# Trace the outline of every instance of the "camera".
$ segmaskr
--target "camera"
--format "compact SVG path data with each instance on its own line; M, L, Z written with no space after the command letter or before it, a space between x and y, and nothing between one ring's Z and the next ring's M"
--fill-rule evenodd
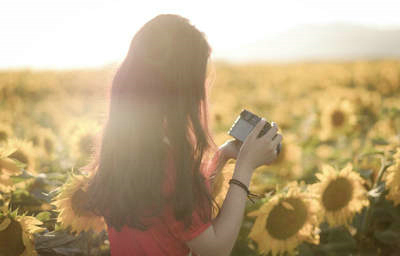
M245 109L242 109L241 113L239 115L227 133L231 136L242 142L244 142L245 139L248 135L253 129L260 120L262 118ZM265 125L257 137L258 138L264 135L272 126L268 121L267 121ZM280 142L277 146L277 153L279 156L279 154L281 150L281 144Z

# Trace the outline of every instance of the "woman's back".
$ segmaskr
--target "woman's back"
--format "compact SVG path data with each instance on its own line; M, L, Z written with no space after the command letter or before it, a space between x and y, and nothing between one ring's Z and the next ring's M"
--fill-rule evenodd
M119 232L110 225L107 225L111 251L111 256L140 255L173 255L177 256L182 255L187 255L190 251L185 242L191 240L211 225L211 221L203 223L198 212L194 211L192 215L192 225L185 230L183 221L177 221L174 216L172 204L166 204L163 210L162 216L149 218L144 221L150 227L144 231L138 229L132 228L126 225ZM167 198L171 195L175 177L175 167L172 156L170 151L167 158L166 168L167 176L163 189L163 193Z

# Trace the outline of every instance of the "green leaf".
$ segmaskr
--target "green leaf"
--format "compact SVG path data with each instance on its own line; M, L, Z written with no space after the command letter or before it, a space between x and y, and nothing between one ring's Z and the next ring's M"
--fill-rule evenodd
M381 242L388 245L394 245L399 243L400 241L400 233L394 231L389 229L382 232L374 232L374 237Z
M320 244L320 249L329 255L342 255L342 253L346 253L346 255L350 255L348 254L356 249L356 242L350 233L345 227L341 226L340 227L334 228L329 228L325 230L327 237L327 243L323 244Z
M312 249L308 243L303 243L298 246L299 255L304 256L314 256L315 254Z
M335 228L330 229L328 239L329 239L329 243L343 243L341 242L347 243L349 242L355 244L355 241L349 231L350 230L348 230L342 226L341 227Z
M372 174L373 174L373 170L371 169L361 169L360 171L359 169L360 176L367 180L369 180Z
M20 182L28 180L33 178L36 177L26 171L24 168L22 172L20 175L12 176L11 175L11 180L12 180L14 184Z
M379 198L385 190L385 187L383 183L382 183L375 188L369 191L368 192L368 196L375 198Z
M353 219L352 224L353 228L354 227L358 230L360 230L363 224L363 221L365 217L366 211L367 213L367 209L368 208L364 207L361 212L356 214Z
M370 141L375 145L387 145L389 144L384 138L380 137L375 137L377 138L374 138Z
M49 221L51 218L51 213L47 211L43 211L36 215L36 218L43 222Z
M346 242L339 242L326 244L321 246L321 248L323 251L333 253L332 255L338 255L338 252L350 252L356 249L356 244L352 242L348 241ZM345 254L348 255L350 254Z

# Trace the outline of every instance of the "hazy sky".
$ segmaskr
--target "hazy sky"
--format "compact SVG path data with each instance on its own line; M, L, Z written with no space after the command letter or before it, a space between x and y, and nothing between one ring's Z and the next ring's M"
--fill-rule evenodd
M242 46L260 39L302 24L321 24L345 22L368 25L385 28L400 26L400 3L396 0L381 0L377 1L359 0L296 0L224 1L220 0L208 1L181 1L171 0L167 1L75 0L0 0L0 68L28 67L35 68L75 68L89 66L99 66L111 62L120 62L125 55L132 37L143 24L160 13L172 13L179 14L187 18L198 28L205 33L213 49L213 57L228 59L230 51L247 50Z

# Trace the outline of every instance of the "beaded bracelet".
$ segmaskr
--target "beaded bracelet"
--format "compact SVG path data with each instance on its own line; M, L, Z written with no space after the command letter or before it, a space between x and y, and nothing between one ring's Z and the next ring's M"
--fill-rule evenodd
M253 199L251 198L253 197L258 198L261 196L251 193L246 185L240 181L236 179L233 179L233 178L229 180L229 184L234 184L239 186L245 190L247 194L248 199L253 203L255 203Z

